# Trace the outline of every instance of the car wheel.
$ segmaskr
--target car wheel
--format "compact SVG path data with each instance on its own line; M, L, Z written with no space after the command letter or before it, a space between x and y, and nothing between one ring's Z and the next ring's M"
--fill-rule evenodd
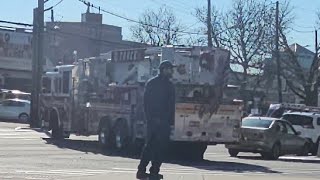
M231 157L237 157L238 154L240 152L234 149L228 149L228 152Z
M28 122L29 120L29 115L25 113L21 113L23 114L20 114L18 118L20 122Z
M260 153L262 158L264 159L268 159L269 155L267 152L262 152Z
M301 156L308 156L310 149L309 143L308 145L307 143L305 144L304 145L301 149L301 151L296 155Z
M269 154L269 159L273 160L277 160L279 157L281 153L281 149L280 144L276 143L278 144L274 144L270 153Z
M319 138L316 143L313 143L312 154L314 156L318 155L317 154L320 141L320 138Z

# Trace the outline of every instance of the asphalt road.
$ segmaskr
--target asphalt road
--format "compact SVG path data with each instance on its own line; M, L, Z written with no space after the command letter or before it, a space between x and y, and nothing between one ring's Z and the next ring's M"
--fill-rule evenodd
M45 133L40 131L29 129L27 124L0 122L0 179L12 179L16 180L23 179L37 179L41 180L50 179L74 179L83 178L111 173L130 173L134 175L138 163L138 159L131 157L126 157L116 154L102 152L97 146L96 136L91 137L71 136L70 139L59 141L54 141ZM290 177L297 177L302 179L310 177L316 178L320 177L320 167L319 163L296 162L277 160L279 161L272 161L262 160L259 155L244 153L237 158L230 158L224 146L219 145L217 146L210 146L207 150L205 156L205 161L198 162L176 161L166 162L162 167L162 173L179 175L187 177L196 174L211 175L252 176L265 177L265 175L270 175Z

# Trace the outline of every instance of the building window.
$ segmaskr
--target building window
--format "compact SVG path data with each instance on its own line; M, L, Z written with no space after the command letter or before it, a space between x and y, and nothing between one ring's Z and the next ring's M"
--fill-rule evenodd
M70 85L70 73L69 71L65 71L64 73L63 71L63 89L62 93L68 94L69 93Z

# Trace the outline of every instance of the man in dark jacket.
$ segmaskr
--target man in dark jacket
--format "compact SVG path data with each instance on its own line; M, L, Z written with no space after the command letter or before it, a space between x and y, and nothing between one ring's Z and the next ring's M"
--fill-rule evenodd
M151 160L152 165L150 169L150 177L154 177L155 179L159 179L163 176L159 175L160 167L163 161L165 152L166 152L168 146L170 135L171 127L174 123L175 105L175 91L174 86L170 80L173 74L173 70L174 66L171 62L166 60L161 62L159 68L160 72L157 76L153 78L148 81L145 88L144 99L144 108L145 114L147 121L147 135L146 144L142 153L140 163L138 167L138 171L136 175L137 179L143 179L149 176L146 172L146 168Z

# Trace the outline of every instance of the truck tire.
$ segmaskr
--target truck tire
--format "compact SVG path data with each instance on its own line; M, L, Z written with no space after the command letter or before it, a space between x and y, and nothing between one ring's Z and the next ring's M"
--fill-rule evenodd
M50 121L51 125L50 125L52 128L52 138L55 139L62 139L63 137L63 132L62 128L59 124L58 120L58 116L56 112L53 112L51 116Z
M100 123L98 133L98 140L100 147L104 150L108 149L106 148L111 148L112 144L111 138L111 134L110 129L107 123Z
M118 120L115 125L113 129L113 136L114 140L113 140L115 144L114 145L116 151L119 152L127 152L130 145L129 127L128 126L127 122L124 120Z
M63 135L62 128L58 125L58 121L57 124L56 122L54 126L53 124L52 131L52 138L55 139L63 139Z

